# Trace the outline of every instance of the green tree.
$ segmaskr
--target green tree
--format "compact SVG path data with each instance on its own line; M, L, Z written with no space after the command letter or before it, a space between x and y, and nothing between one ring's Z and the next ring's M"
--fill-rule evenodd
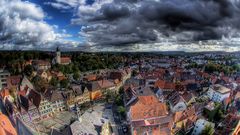
M121 86L118 92L120 95L124 94L124 88L122 87Z
M223 110L222 112L221 108L219 108L216 113L214 118L216 122L217 121L219 121L224 117Z
M69 80L67 79L62 80L60 82L60 86L63 88L67 88L69 84Z
M79 72L75 72L73 75L73 79L76 80L78 80L80 77L80 73Z
M119 94L117 97L116 95L115 101L116 105L121 106L125 105L124 104L121 96Z
M214 133L214 129L209 123L208 126L207 124L201 133L201 135L213 135Z
M119 114L123 117L125 117L125 115L126 109L122 106L118 106L117 110Z
M232 70L239 71L240 71L240 64L236 64L235 65L234 64L232 68L234 69Z
M108 91L106 94L105 98L107 103L108 103L112 96L111 97L112 94Z
M52 77L51 81L50 82L51 85L55 87L57 87L57 86L59 82L57 78L56 77Z

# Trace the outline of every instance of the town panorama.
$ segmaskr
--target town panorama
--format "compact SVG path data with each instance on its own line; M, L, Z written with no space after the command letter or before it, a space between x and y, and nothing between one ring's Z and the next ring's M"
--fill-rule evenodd
M0 135L240 135L240 7L240 0L0 0Z

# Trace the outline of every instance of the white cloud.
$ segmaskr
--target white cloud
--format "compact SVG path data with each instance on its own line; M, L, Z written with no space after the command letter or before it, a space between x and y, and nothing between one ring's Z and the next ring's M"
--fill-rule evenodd
M98 10L105 4L111 3L114 1L112 0L96 0L92 5L80 4L78 8L77 15L81 16L83 13L84 15L94 13Z
M1 0L0 3L0 48L3 49L13 49L17 48L24 49L28 49L30 48L35 49L39 47L44 48L48 48L55 45L56 42L62 38L66 37L70 37L70 35L65 33L60 32L60 33L54 32L57 31L58 27L54 25L52 26L48 24L43 20L46 16L41 8L32 3L28 2L24 2L19 0Z
M50 1L44 3L44 4L49 5L50 5L55 8L62 10L71 9L76 9L76 12L73 13L77 15L77 16L81 16L83 14L88 14L93 13L100 9L102 6L103 5L108 3L112 3L114 1L112 0L95 0L92 4L88 4L87 5L86 0L54 0L54 2Z
M85 3L86 5L85 0L54 0L54 2L50 1L44 2L44 4L49 5L57 9L63 10L67 10L76 8L80 5L85 5Z
M43 4L48 5L49 5L57 9L65 9L63 10L71 9L71 7L67 5L65 5L61 3L50 2L46 2Z
M24 2L17 0L2 0L1 5L5 5L1 7L2 10L11 17L18 16L22 19L31 18L37 20L42 20L44 17L44 13L41 8L29 2Z

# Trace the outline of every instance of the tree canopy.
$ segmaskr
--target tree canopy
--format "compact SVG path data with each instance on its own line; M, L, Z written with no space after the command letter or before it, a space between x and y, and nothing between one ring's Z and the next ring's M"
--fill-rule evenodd
M207 125L206 125L204 129L201 133L201 135L213 135L214 133L214 128L209 124Z

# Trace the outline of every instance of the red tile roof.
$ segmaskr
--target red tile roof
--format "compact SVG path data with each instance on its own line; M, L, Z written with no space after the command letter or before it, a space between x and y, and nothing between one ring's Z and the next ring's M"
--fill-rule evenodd
M49 61L41 60L33 60L35 61L31 62L39 66L50 66L51 65Z
M62 64L66 63L68 63L66 64L71 63L71 58L69 57L61 57L61 62Z
M175 89L176 84L171 82L167 82L163 80L157 80L154 85L154 87L157 87L163 89Z
M151 95L152 96L139 96L138 99L137 103L130 107L131 118L132 120L136 120L148 118L158 117L162 116L166 116L168 114L167 107L165 103L160 103L157 99L156 97Z
M103 80L98 81L99 86L103 89L113 87L115 86L114 83L108 80L103 79Z
M97 75L93 74L89 75L88 75L84 77L85 80L90 81L95 81L97 79Z
M195 116L195 107L193 106L191 107L190 107L183 111L176 112L174 116L174 122L178 122L189 118L193 116Z
M15 129L12 125L10 121L7 116L1 113L0 114L0 135L17 135L17 133Z
M0 94L2 99L3 99L8 96L10 95L9 90L6 88L5 88L1 90Z

